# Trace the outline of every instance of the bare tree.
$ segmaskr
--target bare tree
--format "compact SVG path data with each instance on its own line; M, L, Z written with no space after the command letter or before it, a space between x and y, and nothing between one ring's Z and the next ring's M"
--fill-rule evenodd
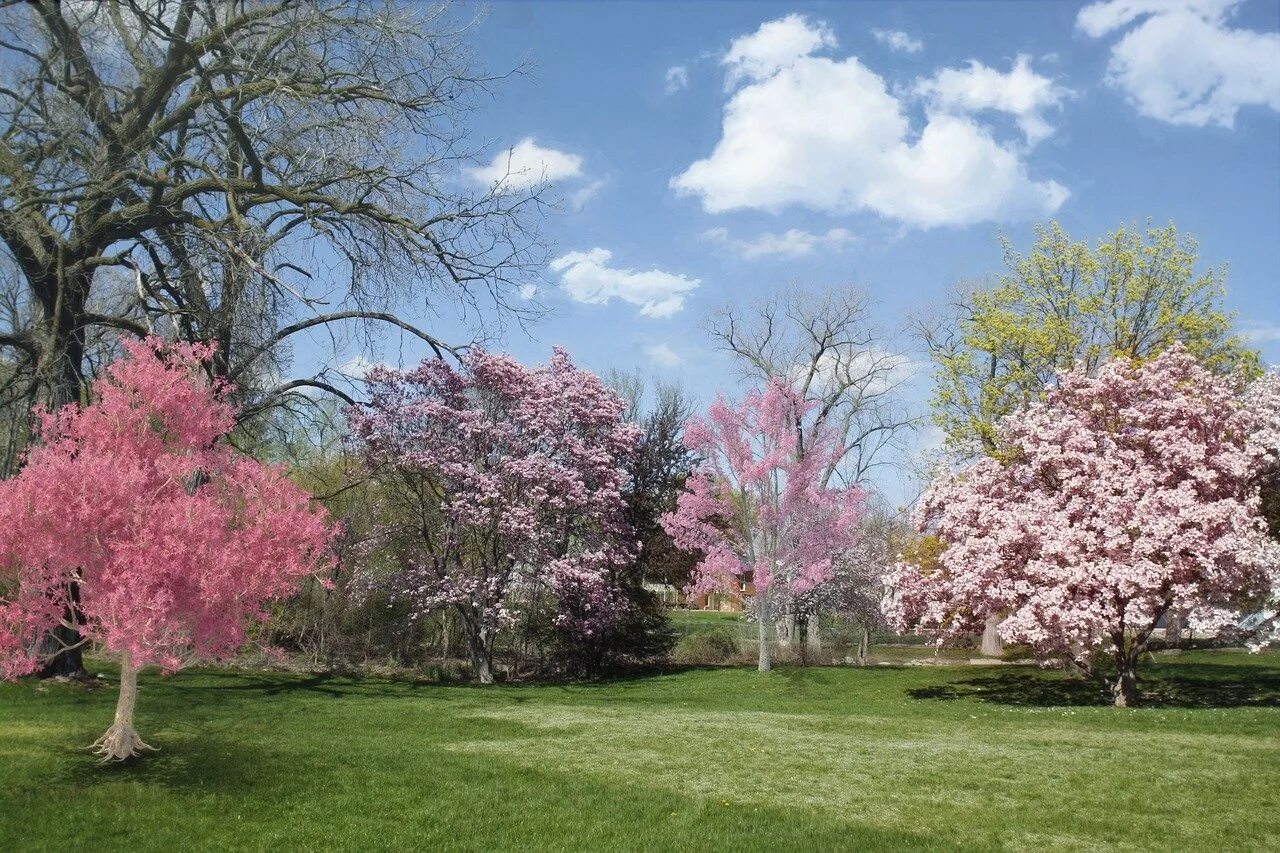
M872 319L870 299L854 288L811 289L794 285L773 296L743 309L729 304L710 316L709 331L721 349L733 355L743 378L756 383L778 378L818 403L815 417L806 425L797 424L802 453L818 428L835 429L847 451L829 468L824 481L865 482L874 468L891 463L886 451L899 446L902 439L920 421L902 405L901 390L912 375L911 360L897 348L891 336Z
M304 332L361 324L399 328L444 354L450 348L395 313L411 296L433 311L447 304L469 311L485 304L520 312L513 289L544 257L531 225L542 204L539 188L502 180L473 190L459 170L479 153L467 145L466 116L500 79L475 70L466 48L467 24L457 24L449 7L374 0L118 0L79 2L0 0L0 244L21 273L23 317L0 331L0 347L32 399L51 407L79 399L103 333L148 334L219 343L211 371L238 384L250 416L317 388L350 400L325 374L288 378L290 343Z
M24 274L37 310L32 328L2 341L34 358L43 400L55 404L77 398L90 329L100 327L220 342L214 370L230 379L269 378L251 403L255 408L306 386L337 390L320 378L284 379L280 364L294 335L333 323L365 322L397 326L442 350L440 342L396 316L391 309L408 295L507 305L513 279L542 260L527 215L541 206L538 191L518 191L505 181L471 191L457 170L476 155L466 144L465 116L498 79L473 70L465 45L466 25L456 26L448 9L378 0L115 0L99 3L3 2L0 101L0 239ZM136 285L132 306L110 315L91 310L96 273L105 268L124 269Z
M891 336L872 319L870 298L855 288L813 289L792 285L777 294L743 309L729 304L708 318L709 331L721 349L733 355L743 378L751 382L784 381L817 404L815 415L807 422L796 422L800 453L810 446L817 429L833 429L845 448L844 455L829 466L822 482L865 483L874 469L894 462L888 450L901 448L901 442L920 422L901 402L902 387L912 376L911 360L897 349ZM790 602L780 609L777 632L780 643L788 646L797 635L797 619L806 619L809 634L816 634L816 609L805 609L800 602Z

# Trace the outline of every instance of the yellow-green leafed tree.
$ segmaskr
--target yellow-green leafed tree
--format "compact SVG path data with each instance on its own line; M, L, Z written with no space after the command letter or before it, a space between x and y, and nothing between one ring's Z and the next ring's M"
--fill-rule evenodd
M1000 418L1038 396L1060 371L1082 361L1091 369L1115 355L1146 360L1179 341L1214 371L1242 370L1249 376L1259 372L1258 354L1232 333L1232 315L1222 309L1226 266L1198 269L1198 243L1169 224L1163 228L1122 226L1095 242L1073 241L1058 222L1037 226L1035 243L1025 255L1002 236L1005 270L983 286L960 287L944 316L916 322L918 331L934 362L934 416L954 451L974 455L995 451L994 428Z

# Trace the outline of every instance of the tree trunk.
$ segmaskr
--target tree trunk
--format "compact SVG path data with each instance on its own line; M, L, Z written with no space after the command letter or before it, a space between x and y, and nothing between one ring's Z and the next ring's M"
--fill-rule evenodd
M1121 667L1111 687L1115 707L1135 707L1138 702L1138 697L1135 666L1131 663L1126 662Z
M48 326L44 331L37 371L41 403L51 412L67 404L80 401L83 376L83 361L85 352L84 329L81 321L89 284L87 277L82 281L61 282L59 290L71 292L70 304L57 313L45 308ZM77 629L63 625L56 628L42 639L39 653L48 659L39 674L43 678L59 676L80 679L89 678L83 664L82 637ZM80 625L78 584L72 582L69 591L69 600L63 620L71 625Z
M1166 644L1175 648L1179 647L1181 641L1184 621L1182 612L1169 610L1166 616L1165 638Z
M492 667L492 652L494 633L492 628L484 627L482 616L463 612L462 617L474 675L478 682L483 685L490 685L494 683Z
M768 608L764 591L758 591L756 598L757 620L759 641L758 660L758 671L765 672L771 670L771 662L767 637L769 618Z
M858 661L859 665L864 666L867 664L869 651L869 629L863 626L858 653Z
M140 739L132 726L137 694L137 670L128 651L122 654L118 703L113 725L89 748L102 757L101 763L127 760L138 755L144 750L156 750Z
M815 655L821 652L822 644L821 646L820 626L817 614L809 614L805 621L805 644L808 652Z
M793 612L788 611L775 620L775 635L780 648L787 649L791 646L796 630L796 618Z
M997 657L1003 654L1003 643L997 629L1001 621L999 617L989 616L986 620L982 636L980 652L982 656Z
M1115 707L1135 707L1138 702L1136 671L1137 660L1141 652L1142 645L1136 641L1126 647L1123 631L1112 635L1116 673L1114 680L1110 685Z

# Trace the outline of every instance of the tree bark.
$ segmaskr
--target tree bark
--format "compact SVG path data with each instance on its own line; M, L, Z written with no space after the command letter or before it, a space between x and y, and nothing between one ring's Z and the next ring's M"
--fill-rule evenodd
M1121 667L1111 687L1115 707L1135 707L1138 703L1138 697L1136 677L1136 669L1131 663L1125 663Z
M1184 619L1182 613L1170 610L1166 616L1166 621L1165 636L1166 644L1175 648L1180 646L1182 636Z
M482 618L470 613L463 612L462 617L474 675L479 684L490 685L494 683L492 664L492 651L494 636L493 628L484 627Z
M1003 654L1003 643L997 629L1001 621L999 617L989 616L986 620L982 636L980 652L982 656L997 657Z
M771 661L767 636L769 620L769 616L766 598L764 591L758 591L756 597L757 620L759 641L758 660L758 671L765 672L771 670Z
M156 751L140 739L133 727L133 720L137 694L137 669L129 652L125 652L121 659L120 681L118 702L113 725L89 748L102 757L102 762L123 761L137 756L144 750Z
M807 651L811 654L817 654L821 652L822 644L821 646L820 626L817 614L810 614L805 620L805 643Z
M65 294L65 301L42 306L46 327L43 331L37 370L41 405L50 411L80 400L85 350L84 310L90 284L90 276L68 276L58 281L55 292ZM84 667L82 637L78 630L67 626L80 624L78 583L72 582L69 587L67 606L64 613L64 621L69 624L57 627L42 639L38 653L48 659L40 672L41 678L58 677L88 679L88 674ZM58 274L49 271L51 277Z

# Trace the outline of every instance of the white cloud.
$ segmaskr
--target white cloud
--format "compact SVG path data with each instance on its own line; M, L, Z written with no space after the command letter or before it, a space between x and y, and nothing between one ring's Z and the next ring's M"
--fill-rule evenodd
M488 166L468 168L464 170L469 177L478 183L491 186L499 185L509 190L523 190L582 176L583 158L578 155L538 145L532 137L526 137L507 151L499 153Z
M816 234L797 229L790 229L782 233L764 232L751 239L734 238L725 227L715 227L703 233L702 238L724 244L745 259L755 259L772 256L795 258L811 255L816 249L837 250L855 241L857 237L846 228L832 228L824 233Z
M667 94L672 94L687 87L689 83L689 76L687 67L683 65L669 67L665 74L665 90Z
M1053 129L1043 116L1045 110L1058 107L1072 92L1032 70L1029 55L1019 55L1007 74L972 59L966 68L947 68L937 71L933 77L917 80L913 88L914 93L926 99L931 110L952 113L971 114L989 110L1007 114L1014 118L1030 144L1034 144L1050 135Z
M593 181L571 192L567 199L570 209L574 211L580 211L587 202L609 183L608 178L602 178Z
M664 343L659 343L653 345L647 346L644 351L652 363L661 367L673 367L683 363L684 359L669 346Z
M834 35L824 23L810 23L806 16L792 14L783 18L765 23L754 33L740 37L732 42L721 62L728 68L727 87L743 79L754 80L766 79L818 50L837 46Z
M1077 16L1077 28L1096 39L1125 30L1124 35L1112 46L1107 74L1108 82L1125 93L1141 114L1170 123L1197 126L1213 124L1232 128L1238 110L1248 106L1263 106L1280 112L1280 32L1263 32L1228 27L1227 22L1241 0L1106 0L1084 7Z
M362 355L357 355L336 368L339 374L349 379L363 380L373 368L378 367L390 369L390 365L384 361L373 361Z
M851 354L841 353L828 354L821 359L814 379L813 390L818 393L823 393L838 383L845 384L852 383L860 389L864 398L871 398L883 395L914 379L922 371L922 365L904 354L873 346Z
M525 301L531 301L538 294L539 290L538 286L534 284L523 284L518 289L518 294L521 299Z
M920 52L925 45L922 41L902 31L894 30L872 29L871 33L878 42L888 47L892 51L912 54Z
M1272 326L1257 326L1243 330L1240 335L1247 341L1254 344L1280 342L1280 325Z
M585 252L571 252L552 261L550 269L561 274L561 286L574 301L590 304L607 304L614 298L639 306L641 315L655 317L667 317L683 309L685 296L699 286L701 280L656 269L644 271L611 267L612 252L598 247Z
M922 131L915 135L901 102L887 90L885 80L851 56L841 60L811 55L814 49L834 45L834 38L824 26L793 15L764 25L754 34L737 40L726 58L731 86L741 78L747 81L733 92L725 107L721 138L709 156L694 163L670 181L678 193L698 196L706 212L715 213L738 209L780 210L794 204L837 214L867 211L913 226L930 227L1039 216L1055 212L1069 193L1057 182L1031 180L1019 144L1000 144L988 129L970 117L931 112Z

